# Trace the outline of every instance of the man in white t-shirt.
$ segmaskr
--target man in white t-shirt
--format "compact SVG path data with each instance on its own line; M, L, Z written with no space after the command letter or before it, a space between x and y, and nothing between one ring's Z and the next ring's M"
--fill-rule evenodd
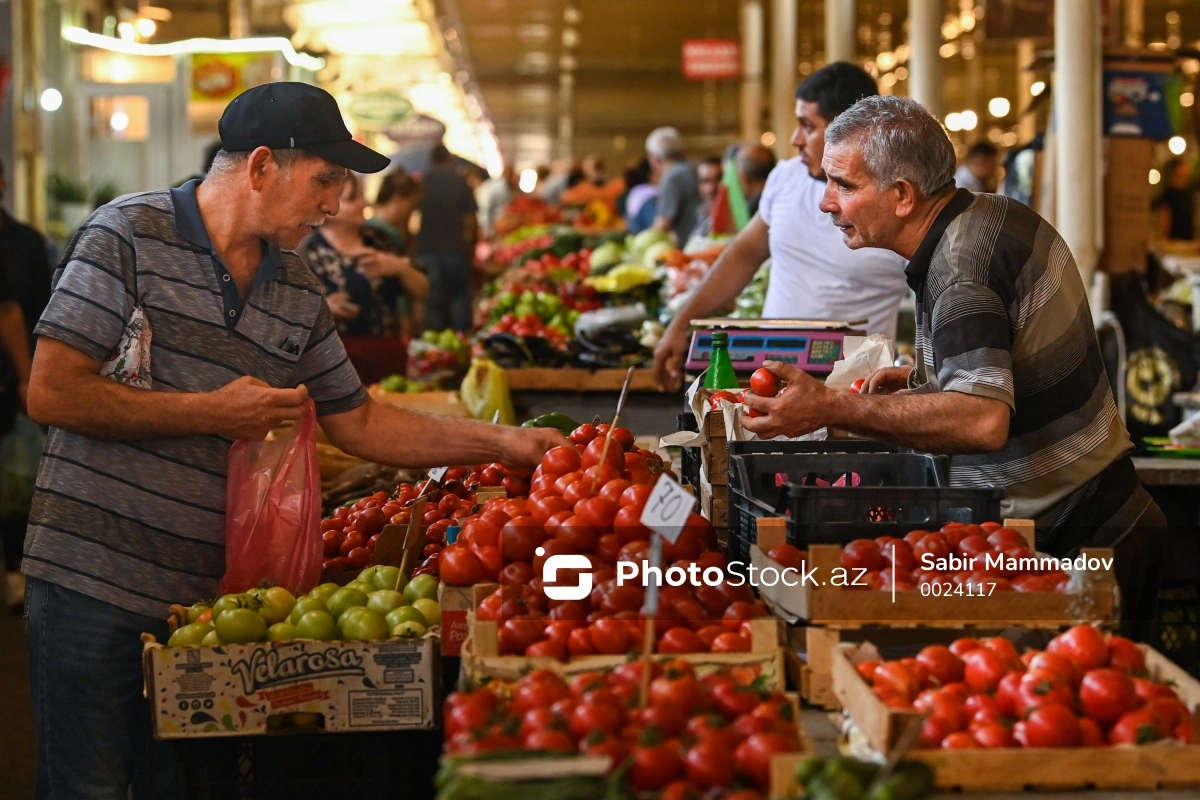
M676 384L687 350L690 321L720 312L731 304L768 257L773 262L763 314L765 318L866 321L866 331L894 337L898 307L907 291L903 258L889 251L870 248L850 250L828 215L819 210L827 179L821 167L825 126L862 97L878 94L873 79L861 69L843 61L824 66L800 84L796 92L797 127L790 140L799 156L779 163L770 174L757 213L722 254L689 301L671 323L655 351L654 369L663 388Z

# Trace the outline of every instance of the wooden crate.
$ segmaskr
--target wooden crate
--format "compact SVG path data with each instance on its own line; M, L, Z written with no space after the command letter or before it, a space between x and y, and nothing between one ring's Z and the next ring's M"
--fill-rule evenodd
M1200 745L1164 744L1094 748L1024 748L952 750L913 750L907 758L924 761L934 769L937 788L970 791L1019 791L1027 789L1143 789L1200 787ZM857 645L839 644L833 652L834 691L869 743L879 752L887 752L896 742L905 727L920 718L918 713L887 708L856 670L855 664L878 657L878 652L870 643ZM1150 676L1171 682L1182 700L1193 712L1193 728L1200 732L1200 682L1151 648L1142 644Z
M627 369L600 369L594 370L566 367L560 368L523 367L506 369L510 391L564 391L587 392L621 392L627 373ZM651 368L634 369L629 391L644 392L661 392Z
M700 489L701 513L707 519L716 527L728 529L728 486L715 486L702 482Z
M710 439L700 448L702 465L702 476L707 478L707 482L713 486L728 487L728 460L727 439L723 437L715 437Z
M610 670L628 661L629 655L600 655L576 657L564 663L553 659L499 655L496 623L472 619L469 623L469 637L462 649L462 679L472 686L486 679L515 680L533 669L546 668L568 677L582 672ZM690 662L701 676L724 667L740 672L744 683L761 677L768 688L783 689L785 685L785 671L779 637L778 619L764 618L752 621L751 651L747 653L700 653L680 655L654 654L654 659L662 661L680 657Z
M840 566L841 550L840 545L811 545L808 552L808 569L813 570L813 583L788 587L780 581L773 586L759 585L759 592L765 603L782 619L843 628L877 625L993 629L1007 627L1059 628L1082 622L1112 622L1118 618L1114 589L1117 583L1111 569L1094 575L1084 592L1068 594L1053 592L997 592L988 597L926 596L919 590L894 592L829 585L830 577ZM758 544L751 547L751 563L759 570L780 568L765 553L786 540L786 518L762 518L758 520ZM1111 560L1112 550L1083 550L1085 556ZM1032 543L1032 526L1016 520L1006 520L1005 526L1025 529Z

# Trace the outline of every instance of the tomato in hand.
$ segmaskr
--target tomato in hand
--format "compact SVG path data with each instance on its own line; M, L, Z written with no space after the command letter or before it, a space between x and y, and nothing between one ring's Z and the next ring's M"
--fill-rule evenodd
M849 393L861 393L866 383L866 379L860 378L852 382L848 389Z
M779 380L775 375L765 368L758 368L752 375L750 381L750 390L755 394L764 397L774 397L778 394L780 386Z

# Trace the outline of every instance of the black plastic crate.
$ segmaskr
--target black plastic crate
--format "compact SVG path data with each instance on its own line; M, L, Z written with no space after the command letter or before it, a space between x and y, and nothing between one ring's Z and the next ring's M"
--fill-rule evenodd
M1150 642L1155 649L1193 675L1200 678L1200 583L1188 583L1163 589L1158 599L1158 607Z
M944 487L948 464L947 457L912 453L734 453L729 456L730 505L729 514L729 559L748 562L750 545L755 541L757 518L788 516L788 541L802 548L813 543L843 544L857 538L872 538L884 535L902 536L912 530L938 527L948 522L976 523L999 519L1003 490ZM811 485L815 477L831 482L853 473L860 477L858 486L836 487Z
M334 797L361 800L390 800L401 795L419 800L434 797L433 781L442 744L440 730L349 733L281 734L243 737L186 739L173 742L179 762L184 797L190 800L234 800L286 798L290 800L329 800Z

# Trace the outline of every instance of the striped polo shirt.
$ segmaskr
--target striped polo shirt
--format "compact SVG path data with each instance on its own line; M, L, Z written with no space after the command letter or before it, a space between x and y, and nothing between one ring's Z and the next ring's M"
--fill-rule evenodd
M108 359L136 305L143 309L152 331L151 390L169 392L211 392L247 374L279 389L305 383L320 415L345 413L368 398L343 349L317 279L298 256L263 243L263 260L244 303L210 242L196 199L197 180L176 189L125 196L97 210L73 238L54 277L54 291L34 334L59 340L99 361ZM213 597L225 568L225 498L227 457L232 440L217 435L118 441L91 438L52 427L41 464L25 547L24 572L146 616L163 617L169 604Z
M1058 506L1131 450L1132 444L1117 411L1091 319L1087 296L1078 269L1066 244L1053 227L1026 205L998 195L976 194L960 189L941 212L905 270L916 295L916 363L909 385L917 391L954 391L1000 400L1012 409L1007 443L997 452L953 456L949 475L952 486L1006 488L1004 515L1039 520L1039 531L1064 519L1071 510Z

